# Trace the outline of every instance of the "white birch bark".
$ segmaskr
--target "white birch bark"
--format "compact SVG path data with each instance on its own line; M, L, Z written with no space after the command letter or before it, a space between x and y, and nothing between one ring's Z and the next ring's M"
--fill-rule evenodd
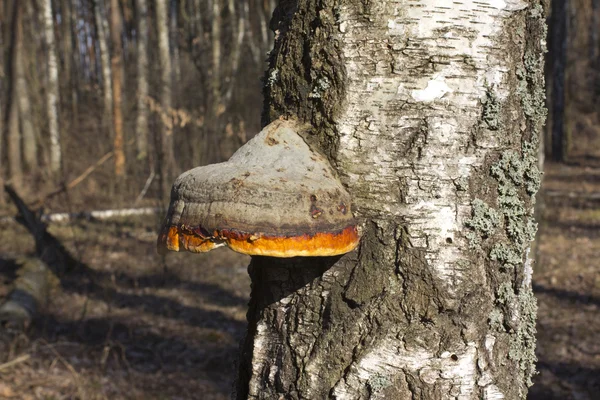
M50 142L50 171L55 174L59 174L62 166L62 154L59 124L59 97L58 68L56 44L51 0L41 0L41 7L43 14L43 24L44 34L43 34L47 55L47 72L46 109L48 121L48 130Z
M355 201L354 213L363 223L360 249L338 260L272 260L254 257L249 268L253 286L248 333L240 366L237 399L302 398L366 399L509 399L524 398L534 369L535 302L531 290L527 250L535 232L532 196L540 183L537 168L537 134L545 117L543 79L544 12L540 2L515 0L463 1L458 4L449 0L346 2L321 1L317 10L311 1L282 1L279 5L275 46L267 76L265 122L292 113L313 125L316 133L307 139L329 156Z
M148 114L147 99L149 90L148 81L148 12L146 0L136 0L137 20L138 24L137 29L137 102L136 133L137 155L138 159L145 159L148 153Z

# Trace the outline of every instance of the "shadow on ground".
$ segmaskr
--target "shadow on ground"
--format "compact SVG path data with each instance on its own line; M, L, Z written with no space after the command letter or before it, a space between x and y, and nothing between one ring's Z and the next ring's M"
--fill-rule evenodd
M538 263L535 271L533 288L539 304L537 331L538 374L528 396L529 400L594 400L600 398L600 305L600 239L600 204L597 200L585 201L600 192L600 170L580 163L566 164L547 164L544 187L553 193L544 199L540 227Z

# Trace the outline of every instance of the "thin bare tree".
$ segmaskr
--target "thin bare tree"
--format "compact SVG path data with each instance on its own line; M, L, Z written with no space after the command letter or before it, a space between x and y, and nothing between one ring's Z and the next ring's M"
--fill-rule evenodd
M162 111L160 115L162 124L162 130L160 134L160 145L158 150L159 156L159 178L161 182L161 194L166 197L170 189L169 185L175 171L175 164L173 134L173 125L171 116L172 102L172 69L169 44L169 23L166 0L157 0L155 5L158 42L159 57L161 73L161 89L160 100Z
M59 126L59 95L58 68L56 43L54 29L54 21L52 7L52 0L40 0L43 13L43 34L46 50L47 64L46 110L48 121L48 131L50 142L50 171L56 176L60 174L62 166L62 155L61 140Z
M25 2L19 2L19 23L16 25L18 40L15 41L13 72L16 79L14 83L16 91L15 92L19 107L19 116L20 128L22 139L23 165L28 171L32 171L38 166L37 141L37 133L33 121L30 94L26 77L26 69L29 63L26 57L26 53L27 47L23 45L25 40L23 30L23 26L25 15L23 9L29 4Z
M21 136L19 120L18 85L17 84L20 66L20 53L23 49L22 42L22 36L23 32L22 25L22 3L19 1L14 1L12 11L11 37L11 64L9 72L11 77L10 92L8 107L7 157L9 178L14 186L20 187L22 179L22 165Z
M122 107L123 64L122 31L122 24L120 7L118 0L111 0L110 24L111 50L112 85L113 99L113 125L114 137L113 139L115 174L118 179L125 177L125 164L124 141Z
M94 0L94 17L97 39L96 41L99 49L100 57L103 94L103 117L102 119L106 132L112 135L113 125L112 126L113 116L113 102L112 79L112 73L109 46L108 45L108 36L105 27L105 23L106 17L104 0Z
M146 159L148 152L148 110L147 101L149 88L148 81L148 9L146 0L135 0L137 15L137 105L136 128L136 137L137 159Z

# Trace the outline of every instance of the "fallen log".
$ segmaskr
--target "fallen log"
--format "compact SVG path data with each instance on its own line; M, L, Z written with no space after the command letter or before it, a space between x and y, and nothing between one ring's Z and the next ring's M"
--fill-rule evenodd
M47 231L45 223L40 220L39 215L29 208L12 187L6 185L5 189L9 196L16 206L19 212L16 220L24 226L34 237L36 258L26 258L20 261L20 267L17 272L17 277L13 283L12 289L0 307L0 321L4 326L27 327L36 315L41 305L46 303L50 289L58 284L59 278L76 266L77 262L57 239Z
M76 220L107 220L113 218L148 215L154 215L167 212L166 210L159 207L145 207L143 208L111 209L107 210L97 210L68 213L51 213L39 215L39 220L43 222L61 223L70 222ZM12 223L17 222L14 217L7 216L3 217L0 217L0 223Z
M78 264L76 260L71 255L57 239L47 231L47 226L41 219L39 214L31 210L11 186L5 184L5 190L17 208L19 212L16 220L26 228L34 237L37 257L48 266L53 273L58 277L60 277Z

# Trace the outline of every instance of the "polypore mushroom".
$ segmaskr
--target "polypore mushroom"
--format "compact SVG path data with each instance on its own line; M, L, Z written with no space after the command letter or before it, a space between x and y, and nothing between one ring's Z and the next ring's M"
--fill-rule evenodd
M195 168L180 175L173 185L170 205L166 220L158 239L159 252L187 250L193 252L205 252L224 245L239 253L276 257L315 256L330 256L343 254L354 249L359 241L356 222L352 215L350 196L336 177L330 165L324 156L312 150L299 134L304 128L294 120L277 120L269 125L237 151L227 162Z

